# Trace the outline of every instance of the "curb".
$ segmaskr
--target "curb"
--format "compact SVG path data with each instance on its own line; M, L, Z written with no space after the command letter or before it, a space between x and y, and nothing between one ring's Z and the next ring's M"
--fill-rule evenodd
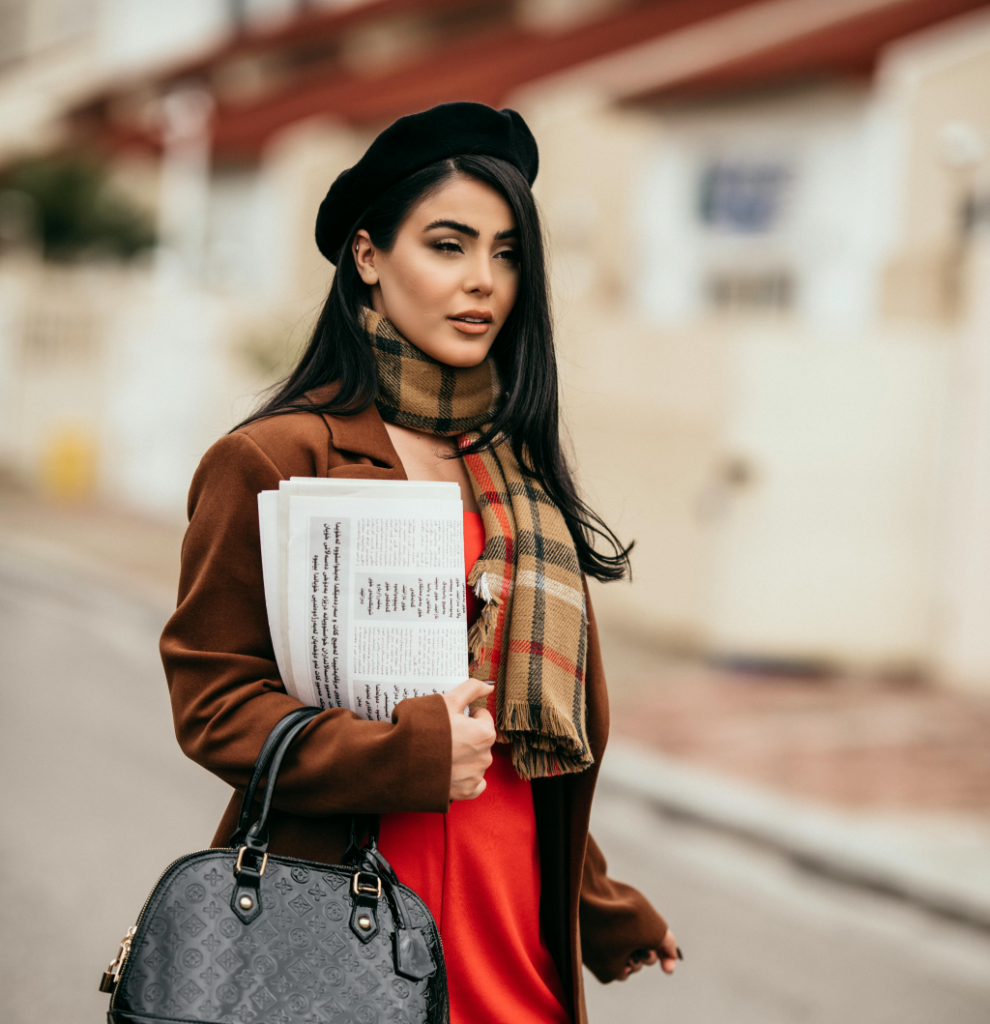
M753 784L740 782L668 756L633 741L613 736L600 769L600 780L642 800L669 815L685 818L753 839L782 852L804 868L850 883L904 899L941 915L990 931L990 828L982 835L944 828L932 821L907 823L877 815L858 815L808 803Z

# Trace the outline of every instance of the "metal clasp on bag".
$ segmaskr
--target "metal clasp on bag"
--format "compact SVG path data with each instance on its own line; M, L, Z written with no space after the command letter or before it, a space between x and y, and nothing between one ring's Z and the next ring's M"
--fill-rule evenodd
M242 870L244 853L248 850L248 846L241 846L239 850L235 868L235 874L239 874ZM267 866L268 858L268 854L266 851L263 855L260 868L258 872L259 877L263 876Z
M358 871L354 875L352 881L352 891L355 896L372 896L376 899L380 898L383 890L380 876L367 872ZM375 885L371 885L361 880L364 879L372 879Z
M136 932L136 925L130 928L120 943L117 955L103 974L98 990L105 993L113 993L116 987L125 962L129 954L132 941Z

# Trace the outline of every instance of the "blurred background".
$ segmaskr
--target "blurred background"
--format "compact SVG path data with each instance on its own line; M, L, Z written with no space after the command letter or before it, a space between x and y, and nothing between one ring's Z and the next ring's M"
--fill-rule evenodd
M637 882L670 917L689 958L673 980L654 975L604 989L589 979L591 1019L722 1023L990 1021L990 3L978 0L78 0L0 0L0 607L5 793L0 875L4 928L0 1003L9 1022L91 1021L105 1012L96 979L167 859L207 844L226 798L223 786L180 758L154 642L174 597L188 483L200 457L294 361L325 297L331 270L312 242L316 208L330 183L394 118L450 99L517 108L538 137L542 164L535 188L549 233L565 415L581 487L621 537L636 540L633 583L594 588L612 690L613 726L595 828L618 876Z

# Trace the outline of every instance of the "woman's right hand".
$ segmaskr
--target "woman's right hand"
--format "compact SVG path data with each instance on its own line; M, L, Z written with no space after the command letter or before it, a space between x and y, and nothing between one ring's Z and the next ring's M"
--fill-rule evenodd
M468 717L464 710L474 701L491 693L493 685L482 681L470 679L443 695L450 717L452 744L452 762L450 796L451 801L474 799L482 794L487 786L483 775L492 762L491 747L497 736L491 715L486 709L472 708Z

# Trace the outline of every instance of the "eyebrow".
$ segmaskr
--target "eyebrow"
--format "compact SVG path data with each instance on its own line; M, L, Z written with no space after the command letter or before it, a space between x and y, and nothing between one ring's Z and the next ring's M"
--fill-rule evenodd
M477 239L480 234L478 230L468 225L450 219L439 219L429 224L423 229L424 233L437 228L447 228L461 233L473 239ZM518 237L518 229L510 228L497 233L494 237L495 242Z

